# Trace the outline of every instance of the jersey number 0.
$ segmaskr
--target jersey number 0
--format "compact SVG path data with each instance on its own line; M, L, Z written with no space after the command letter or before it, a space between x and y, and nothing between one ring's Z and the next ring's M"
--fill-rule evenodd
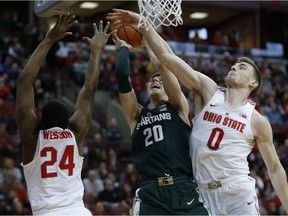
M209 149L213 150L217 150L219 147L224 135L224 131L220 128L214 128L211 133L210 137L209 137L207 145Z
M48 167L53 167L57 161L57 150L53 147L49 146L51 147L46 147L41 150L40 155L42 157L47 157L48 154L50 154L50 160L48 160L41 164L41 176L42 178L46 178L57 177L58 176L57 172L48 172ZM59 164L59 168L62 170L68 170L68 174L69 176L73 175L73 170L75 166L74 159L74 146L72 145L67 145L62 156Z

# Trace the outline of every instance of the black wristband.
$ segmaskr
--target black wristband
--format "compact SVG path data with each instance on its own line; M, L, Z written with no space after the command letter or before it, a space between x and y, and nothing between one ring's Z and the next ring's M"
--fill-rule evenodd
M129 50L127 47L123 46L122 46L119 51L116 66L116 76L118 84L118 91L121 93L127 93L131 91L132 89L132 87L129 80L130 72L130 67Z

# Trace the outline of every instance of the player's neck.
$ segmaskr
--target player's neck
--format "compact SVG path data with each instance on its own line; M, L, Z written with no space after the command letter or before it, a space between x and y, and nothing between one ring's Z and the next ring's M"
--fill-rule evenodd
M224 102L227 108L235 108L243 106L247 103L248 97L249 96L247 91L244 89L240 89L228 88L225 94L225 97Z
M151 100L149 106L148 104L148 108L152 109L161 105L165 103L167 101L165 100Z

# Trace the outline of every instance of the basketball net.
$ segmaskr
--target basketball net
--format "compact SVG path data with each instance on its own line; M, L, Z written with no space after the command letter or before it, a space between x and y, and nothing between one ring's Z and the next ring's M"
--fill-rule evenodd
M182 0L138 0L138 4L140 13L140 19L138 25L138 27L146 28L144 29L148 30L150 26L149 23L156 29L161 25L168 26L172 25L173 26L178 26L178 24L182 25L183 21L181 17L182 12L181 5Z

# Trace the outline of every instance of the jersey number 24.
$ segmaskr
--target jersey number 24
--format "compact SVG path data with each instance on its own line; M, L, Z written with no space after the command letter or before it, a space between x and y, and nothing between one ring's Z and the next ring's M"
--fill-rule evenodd
M50 160L48 160L41 164L41 176L42 178L46 178L57 177L58 175L56 171L54 172L50 171L49 173L48 171L48 167L53 167L57 161L57 151L54 147L50 146L51 147L46 147L41 150L40 155L41 157L45 157L49 154L51 155ZM61 170L68 170L68 176L74 175L73 174L73 170L75 166L74 159L74 146L72 145L67 145L61 157L59 165L58 165Z

